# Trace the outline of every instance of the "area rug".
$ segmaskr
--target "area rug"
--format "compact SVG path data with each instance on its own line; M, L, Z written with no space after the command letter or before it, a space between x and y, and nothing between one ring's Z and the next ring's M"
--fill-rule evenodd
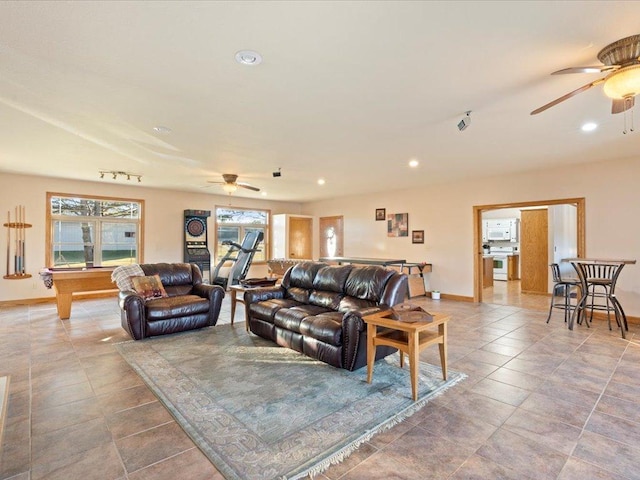
M366 367L352 373L330 366L246 332L242 323L234 326L223 325L190 332L118 344L117 349L171 412L181 426L224 476L230 480L295 479L317 474L343 459L375 434L394 425L416 412L430 400L463 378L464 374L448 371L448 381L443 381L440 367L420 362L419 401L412 402L408 369L399 369L397 354L375 363L372 384L366 383Z

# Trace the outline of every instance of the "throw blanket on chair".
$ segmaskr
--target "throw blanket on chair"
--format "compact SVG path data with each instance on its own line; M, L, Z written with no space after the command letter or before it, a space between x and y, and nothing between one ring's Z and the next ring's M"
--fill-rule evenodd
M134 290L132 282L130 277L139 276L146 276L139 264L132 264L130 265L126 265L120 266L114 269L111 276L111 280L116 284L121 291Z

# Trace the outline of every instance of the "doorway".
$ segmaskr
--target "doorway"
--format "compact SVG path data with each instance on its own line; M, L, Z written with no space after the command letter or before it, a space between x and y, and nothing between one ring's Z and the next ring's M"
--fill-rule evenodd
M540 208L553 205L572 205L576 207L577 256L582 258L585 254L585 198L570 198L541 201L520 202L473 206L474 238L474 294L473 298L474 302L483 302L483 267L482 216L483 212L487 212L493 210L515 208Z
M343 216L332 216L330 217L321 217L319 220L319 247L319 257L339 257L344 256L343 247L343 223L344 225Z

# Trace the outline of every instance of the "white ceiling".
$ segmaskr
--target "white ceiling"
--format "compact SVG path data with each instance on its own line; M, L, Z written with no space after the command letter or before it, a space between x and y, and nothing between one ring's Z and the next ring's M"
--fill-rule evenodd
M461 178L639 156L640 131L623 135L624 114L610 115L611 104L598 86L538 115L530 116L530 111L603 75L597 74L549 76L550 72L569 66L598 65L596 55L601 48L617 39L640 33L640 2L604 1L388 2L150 1L70 2L1 1L0 9L0 170L105 182L113 179L98 180L98 170L119 170L144 175L140 185L221 194L220 186L202 187L230 172L267 192L267 199L303 201L390 189L409 188ZM260 66L240 66L233 56L242 49L257 50L265 59ZM456 126L466 110L471 110L471 126L461 133ZM596 121L600 126L594 133L584 134L579 128L584 121ZM171 127L171 134L155 134L153 126ZM240 189L235 195L262 198L258 193ZM416 170L406 165L413 157L421 163ZM321 177L327 180L323 187L315 183ZM282 178L271 177L281 167Z

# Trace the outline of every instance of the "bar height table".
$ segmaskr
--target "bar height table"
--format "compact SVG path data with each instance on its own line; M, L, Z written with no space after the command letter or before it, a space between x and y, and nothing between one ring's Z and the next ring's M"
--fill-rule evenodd
M567 258L562 260L564 262L570 262L576 271L580 280L581 286L581 297L577 304L575 309L569 320L568 327L572 331L575 319L584 312L587 307L587 302L589 295L593 293L589 288L603 287L606 293L600 294L606 298L607 303L605 308L609 314L609 301L612 305L616 320L621 329L622 337L626 338L625 332L628 328L626 316L622 307L615 295L615 288L617 280L623 267L628 264L635 264L637 260L621 259L585 258ZM595 278L591 275L595 272L601 272L606 273L607 278ZM609 327L612 327L609 320Z

